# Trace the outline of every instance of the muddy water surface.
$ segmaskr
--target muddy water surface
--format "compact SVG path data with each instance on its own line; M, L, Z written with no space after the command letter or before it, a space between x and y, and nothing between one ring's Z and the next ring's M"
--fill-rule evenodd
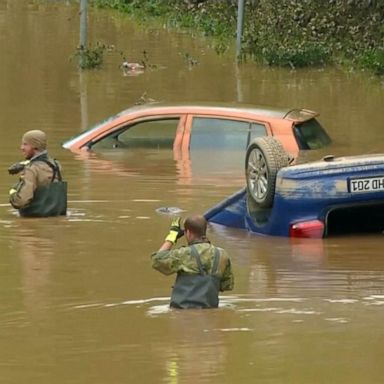
M6 383L134 383L294 383L382 383L384 279L383 236L358 236L309 241L262 237L213 225L209 232L210 240L226 248L232 255L237 285L232 293L223 295L221 309L208 311L169 312L167 305L173 278L160 275L150 268L149 256L161 243L169 225L169 217L156 213L158 207L175 206L189 212L202 212L243 185L242 175L235 179L220 168L207 173L203 164L192 164L192 173L188 173L164 151L100 155L85 160L61 148L61 143L84 128L133 104L143 96L165 101L240 101L263 105L304 107L320 111L321 121L334 139L333 154L350 154L384 152L384 133L381 113L384 97L383 84L364 73L346 73L333 69L296 71L262 68L250 63L236 67L231 53L223 57L216 56L209 41L155 26L142 26L114 13L91 10L89 17L89 39L94 44L99 41L109 46L102 69L80 73L71 57L75 53L79 37L78 5L63 1L0 0L0 167L0 246L1 252L0 275L0 381ZM7 175L6 168L20 158L19 143L22 133L28 129L44 129L48 134L50 152L62 162L69 185L69 217L32 220L18 218L7 204L7 193L15 178ZM145 49L154 68L136 76L126 76L120 69L123 54L133 61L141 61ZM198 65L189 65L188 56L197 59Z

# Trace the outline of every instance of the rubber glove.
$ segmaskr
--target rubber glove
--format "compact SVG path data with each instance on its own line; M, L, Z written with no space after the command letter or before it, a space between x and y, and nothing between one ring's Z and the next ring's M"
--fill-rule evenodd
M170 230L165 240L165 241L169 241L173 243L174 244L176 243L178 239L184 235L184 230L182 230L180 226L181 218L179 217L176 218L172 220Z
M8 168L8 173L12 175L18 174L20 172L24 169L27 164L29 164L30 161L28 160L24 160L26 161L23 161L15 163Z

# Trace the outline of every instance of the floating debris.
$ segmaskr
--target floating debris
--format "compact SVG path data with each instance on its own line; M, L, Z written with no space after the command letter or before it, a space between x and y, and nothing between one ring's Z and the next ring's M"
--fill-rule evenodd
M181 209L182 208L174 207L161 207L157 209L156 208L156 212L161 214L170 215L178 215L186 211Z
M147 92L144 92L135 104L136 105L141 105L145 104L152 103L156 102L158 100L148 97Z

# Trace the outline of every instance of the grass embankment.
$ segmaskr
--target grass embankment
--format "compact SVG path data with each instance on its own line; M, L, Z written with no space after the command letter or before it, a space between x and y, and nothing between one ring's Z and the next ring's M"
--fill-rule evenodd
M338 65L349 69L353 68L369 70L378 75L384 75L384 1L378 0L246 0L242 50L242 58L254 60L268 65L297 68L311 66ZM168 27L192 28L214 38L216 48L219 53L225 50L236 36L237 0L113 0L93 0L93 4L100 7L111 8L130 14L140 20L147 21L153 18L159 18L167 22Z

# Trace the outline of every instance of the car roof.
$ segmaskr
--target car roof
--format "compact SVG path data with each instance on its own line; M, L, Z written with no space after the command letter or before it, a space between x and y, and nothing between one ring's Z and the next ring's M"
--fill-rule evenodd
M281 108L264 106L260 106L235 102L227 103L213 102L185 103L172 103L155 102L138 105L136 105L119 112L114 118L124 115L128 113L145 111L149 113L164 112L170 109L175 113L201 112L200 113L208 112L235 113L241 112L256 116L260 116L279 119L285 119L299 122L308 120L318 115L318 113L307 109L299 109Z

